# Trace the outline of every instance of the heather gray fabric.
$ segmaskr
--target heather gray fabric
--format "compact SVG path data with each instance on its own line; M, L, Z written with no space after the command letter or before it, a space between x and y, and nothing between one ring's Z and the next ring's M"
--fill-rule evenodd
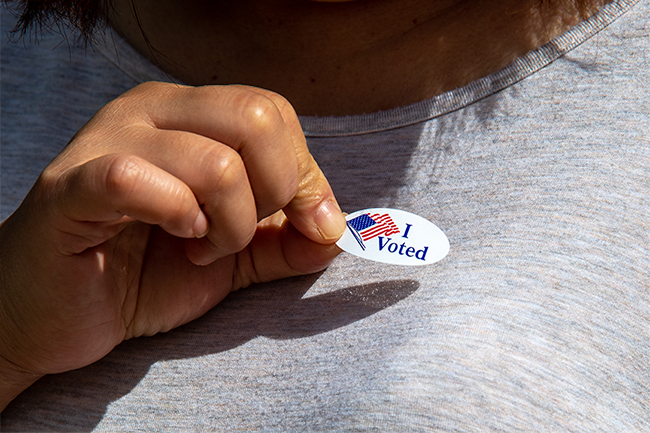
M373 263L344 253L321 274L254 286L235 293L201 319L163 335L126 342L101 361L78 371L44 378L17 398L1 416L1 430L358 431L564 431L579 432L650 431L650 87L649 0L613 2L595 17L504 70L457 91L412 106L371 115L326 119L302 118L312 152L327 175L345 211L385 205L420 214L443 228L451 241L450 255L430 267L409 268ZM48 37L37 46L17 44L2 46L2 217L9 216L43 167L96 109L141 80L166 78L120 41L106 37L106 45L89 52L64 46L51 50L61 39ZM3 13L3 32L12 19Z

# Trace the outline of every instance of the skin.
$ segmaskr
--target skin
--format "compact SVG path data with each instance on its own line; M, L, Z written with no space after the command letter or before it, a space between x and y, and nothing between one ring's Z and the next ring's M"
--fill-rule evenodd
M116 0L110 22L140 51L182 82L194 85L243 83L273 90L285 96L300 114L325 116L369 113L417 102L461 86L502 68L519 56L541 45L593 13L603 3L598 0L582 0L579 10L571 0L544 0L543 4L536 0L494 0L474 1L452 0L363 0L340 2L320 2L300 0L243 0L236 3L216 0L138 0L136 4L142 30L133 16L130 0ZM144 30L149 43L141 37Z
M587 3L580 12L570 3L557 0L542 8L521 0L473 2L450 0L359 0L355 1L247 0L240 2L193 0L137 0L139 26L128 0L117 0L110 14L111 24L142 52L184 83L211 85L195 88L154 82L138 86L104 107L75 135L62 153L46 168L18 210L0 225L0 410L41 376L80 368L102 358L123 340L164 332L203 315L230 292L250 284L319 271L327 267L339 252L334 243L345 229L345 221L327 181L309 153L296 113L325 115L353 114L395 107L420 100L461 85L500 68L517 56L551 38L595 10L599 3ZM260 87L234 86L230 83L244 83ZM143 40L140 24L150 40Z
M0 226L2 281L0 309L0 399L1 408L42 375L77 369L100 359L125 339L164 332L201 316L232 291L253 283L315 272L324 269L340 251L334 244L345 228L345 221L324 176L310 155L295 112L287 101L273 92L238 86L191 88L153 82L137 87L103 108L79 131L62 153L45 170L18 210Z

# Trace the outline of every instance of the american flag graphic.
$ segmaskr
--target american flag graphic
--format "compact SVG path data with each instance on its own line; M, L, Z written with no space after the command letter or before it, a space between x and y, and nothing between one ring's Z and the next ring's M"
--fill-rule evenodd
M365 251L364 241L367 241L381 235L388 236L400 233L400 231L393 221L389 214L372 214L367 213L359 216L347 222L348 227L363 250Z

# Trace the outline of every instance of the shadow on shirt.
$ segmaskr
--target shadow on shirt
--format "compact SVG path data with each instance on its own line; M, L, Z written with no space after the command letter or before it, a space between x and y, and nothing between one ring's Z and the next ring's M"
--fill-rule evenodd
M92 430L100 423L110 403L128 394L146 375L154 363L166 360L191 358L230 350L258 337L282 340L309 337L343 327L370 316L405 299L421 287L417 281L409 279L385 281L345 288L309 297L303 297L321 274L315 274L250 287L231 294L215 308L197 320L164 334L130 340L121 344L103 359L82 369L57 375L46 376L18 397L3 413L4 422L2 427L10 430L42 428L44 424L12 426L12 412L23 413L36 404L40 412L51 414L47 423L49 428L82 431ZM56 395L66 396L60 399L52 397ZM66 407L61 407L61 401L66 401Z
M87 431L98 426L112 402L128 395L147 375L152 365L160 361L191 358L228 351L259 337L283 340L309 337L344 327L374 314L408 297L419 288L419 283L411 279L399 279L344 288L315 296L303 297L318 278L318 274L259 285L233 293L203 317L169 333L127 341L97 363L79 370L58 375L46 376L13 401L2 415L2 429L10 431L61 430ZM423 202L429 209L436 209L438 183L445 178L445 170L461 155L472 150L473 141L457 139L465 129L490 128L493 113L506 109L500 105L501 96L497 93L462 111L450 113L438 119L427 128L421 123L355 137L313 138L309 140L310 150L328 179L343 210L349 212L371 207L419 206ZM413 183L418 183L424 194L412 194ZM411 166L419 167L416 178L408 174ZM148 409L134 404L134 415Z

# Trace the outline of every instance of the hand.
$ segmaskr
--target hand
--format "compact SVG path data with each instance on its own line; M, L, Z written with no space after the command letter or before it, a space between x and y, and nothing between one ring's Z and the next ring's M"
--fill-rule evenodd
M79 368L102 358L123 340L166 331L197 318L220 302L229 292L253 283L319 271L327 266L340 250L334 244L345 228L345 222L326 179L310 155L296 115L288 102L272 92L239 86L193 88L161 83L148 83L131 90L101 109L74 137L62 153L45 169L19 209L0 226L0 410L40 376Z

